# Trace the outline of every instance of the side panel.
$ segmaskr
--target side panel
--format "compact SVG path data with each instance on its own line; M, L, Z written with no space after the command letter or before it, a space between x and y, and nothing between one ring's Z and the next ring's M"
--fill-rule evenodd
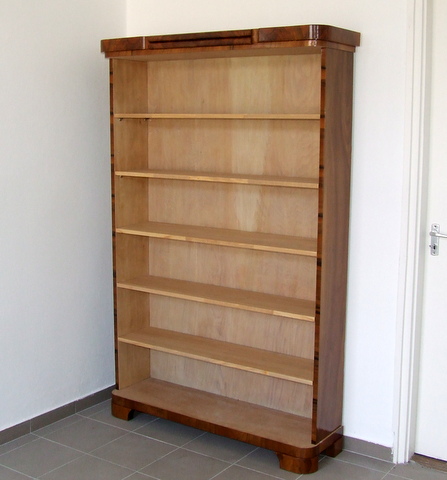
M316 325L315 366L312 441L319 442L341 426L343 389L344 349L346 300L349 213L352 104L353 53L330 49L322 49L322 80L320 178L318 268L317 281L317 314Z

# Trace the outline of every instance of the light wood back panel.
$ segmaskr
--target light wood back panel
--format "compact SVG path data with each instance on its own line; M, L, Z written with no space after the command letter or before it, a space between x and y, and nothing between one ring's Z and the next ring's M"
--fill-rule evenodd
M155 113L318 113L320 93L318 83L320 72L320 55L295 56L280 56L184 60L169 62L148 62L148 95L149 111Z
M317 234L317 222L318 196L317 191L306 189L278 188L255 186L246 186L226 184L212 184L201 182L191 182L160 180L147 180L151 182L149 193L150 220L159 222L176 223L264 232L315 238Z
M156 276L161 276L200 283L217 285L246 290L268 293L307 300L313 300L315 296L316 276L316 259L303 256L265 252L235 248L205 245L167 240L151 239L149 256L150 274Z
M116 252L116 279L118 282L127 280L134 277L145 276L149 274L149 239L144 237L137 237L129 235L118 234L115 236Z
M130 179L125 177L119 177L115 179L115 223L116 227L138 223L147 220L149 215L148 190L149 185L147 179L135 178Z
M114 119L114 156L115 170L122 170L143 168L147 168L148 162L148 121L139 119L127 120L120 120Z
M113 112L124 112L143 113L147 112L148 106L147 75L147 67L145 63L139 62L120 60L112 60L113 64Z
M143 330L151 324L150 319L151 315L150 308L150 295L144 293L118 288L117 291L117 314L120 321L117 326L117 330L118 338L129 333L138 332Z
M319 121L311 120L192 120L147 120L149 140L148 144L149 168L160 169L204 171L223 173L240 173L264 175L298 176L318 178L319 138ZM138 122L140 120L124 120L120 123Z
M155 327L172 329L176 331L272 351L309 359L314 359L313 341L314 335L314 322L307 322L275 316L210 305L178 299L174 299L155 295L150 295L151 315L150 324ZM141 299L143 305L144 299Z
M125 344L118 341L118 371L117 380L119 388L125 388L150 377L150 371L151 367L150 362L150 350L141 347Z
M312 387L310 386L234 369L191 359L184 358L161 352L151 351L151 376L158 379L244 401L307 417L311 416L312 392Z

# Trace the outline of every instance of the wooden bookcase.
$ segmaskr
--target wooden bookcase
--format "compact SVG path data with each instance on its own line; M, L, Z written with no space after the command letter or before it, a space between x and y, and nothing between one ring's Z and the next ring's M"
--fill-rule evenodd
M113 393L112 411L118 418L130 419L134 411L142 411L276 451L281 467L301 474L316 471L320 452L335 455L342 449L342 404L350 171L353 53L361 35L330 26L310 25L237 31L103 40L101 48L110 60L117 369L117 388Z

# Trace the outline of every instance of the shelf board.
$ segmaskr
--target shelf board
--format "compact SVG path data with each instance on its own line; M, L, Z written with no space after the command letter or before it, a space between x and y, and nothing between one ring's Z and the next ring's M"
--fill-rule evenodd
M154 276L146 276L130 280L117 282L117 286L121 288L187 300L245 310L312 322L315 320L315 305L313 301L304 300L269 294L213 285L204 284Z
M320 120L320 114L276 113L115 113L113 118L120 119L188 119L221 120Z
M318 178L289 177L282 176L262 175L236 174L210 173L208 172L182 171L155 170L117 170L114 175L129 177L177 180L188 181L193 181L221 183L281 187L312 189L319 189L319 182Z
M298 449L316 447L311 442L311 419L198 390L150 378L126 388L113 391L113 402L123 405L199 428L203 428L214 433L223 434L269 448L288 446L291 453Z
M143 331L132 333L119 337L119 341L125 343L193 359L246 371L269 376L307 385L312 385L313 379L313 361L311 360L226 342L157 328L149 327Z
M317 242L313 239L298 237L265 233L241 231L237 230L175 224L154 222L147 222L139 224L115 228L117 233L127 234L157 238L206 244L242 248L263 251L292 254L307 256L316 257L317 253Z

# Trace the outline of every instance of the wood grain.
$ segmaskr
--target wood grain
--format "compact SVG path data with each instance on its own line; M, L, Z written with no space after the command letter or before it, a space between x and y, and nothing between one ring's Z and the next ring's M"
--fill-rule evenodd
M248 185L273 186L278 187L299 188L318 189L318 179L299 177L291 177L267 175L256 175L232 173L218 173L193 171L153 170L146 169L142 170L127 170L129 171L117 170L115 176L120 176L140 178L166 179L184 181L193 181L217 183L230 183Z
M187 120L191 119L206 120L319 120L320 118L319 114L273 114L262 113L258 114L248 113L128 113L116 113L114 118L121 119L180 119Z
M141 217L132 221L117 223L117 226L148 221L177 224L182 224L247 231L259 232L308 238L317 238L318 191L311 189L278 188L261 186L249 186L218 183L214 184L207 182L176 182L168 180L151 180L149 191L149 218ZM132 211L133 199L129 200L129 207ZM131 181L123 176L122 181ZM138 205L134 203L134 209L138 210Z
M118 287L160 295L223 306L241 309L313 322L315 309L313 302L309 301L266 294L213 285L201 284L166 278L149 276L116 283Z
M324 46L334 48L349 48L353 51L360 43L360 33L332 26L315 24L309 25L265 28L227 31L194 33L111 39L101 41L101 51L107 56L124 56L131 54L135 56L163 51L178 52L184 55L191 51L230 51L234 56L234 50L239 49L255 50L265 44L272 48L281 48L281 43L288 43L289 48L293 46Z
M314 336L314 323L242 310L172 298L119 289L119 292L141 297L141 310L145 305L145 298L150 297L151 306L150 315L150 325L159 328L166 328L192 335L196 335L226 342L235 343L261 349L314 360L313 340ZM141 326L149 325L149 320ZM295 397L292 401L298 401Z
M129 388L113 392L115 402L120 403L119 399L128 399L143 404L151 405L160 414L162 410L171 411L186 416L248 434L288 445L291 452L296 452L296 448L315 448L310 442L310 420L305 418L226 398L186 387L177 386L154 379L148 379Z
M112 402L117 405L134 409L201 429L275 451L283 455L294 457L298 460L311 459L328 448L342 436L342 430L334 431L318 444L309 443L310 427L310 419L258 406L189 388L176 386L156 379L148 379L129 388L112 392Z
M327 49L322 56L322 115L326 120L322 123L320 168L321 172L319 238L318 246L319 272L317 276L317 302L315 360L314 409L313 440L318 441L341 425L342 417L345 325L346 311L348 243L349 229L349 204L350 182L353 60L352 53Z
M119 374L117 380L118 388L125 388L137 383L149 377L150 375L150 351L144 348L136 346L117 342L118 354L118 370Z
M119 337L120 342L139 346L207 362L266 375L312 386L313 370L313 361L305 359L254 348L181 333L147 326L144 330L130 333Z
M157 351L151 350L151 377L178 385L188 387L245 402L309 418L312 414L312 386L284 380L270 376L201 361Z
M320 129L319 121L263 120L166 120L122 120L119 124L146 122L148 135L148 169L160 170L204 172L229 175L234 174L267 176L318 178L319 139Z
M319 97L318 82L308 80L318 80L319 72L318 55L286 56L275 56L194 60L185 59L174 62L149 62L147 67L148 85L148 111L149 117L163 119L176 118L191 119L262 120L286 120L290 121L319 120ZM138 112L126 110L121 111L115 110L116 115L128 113L133 114ZM298 83L301 88L289 88ZM286 87L288 94L284 97L283 92Z
M173 240L250 249L263 251L283 253L316 257L316 240L305 238L245 231L175 224L154 222L144 222L146 223L120 227L116 228L116 232L120 233Z

